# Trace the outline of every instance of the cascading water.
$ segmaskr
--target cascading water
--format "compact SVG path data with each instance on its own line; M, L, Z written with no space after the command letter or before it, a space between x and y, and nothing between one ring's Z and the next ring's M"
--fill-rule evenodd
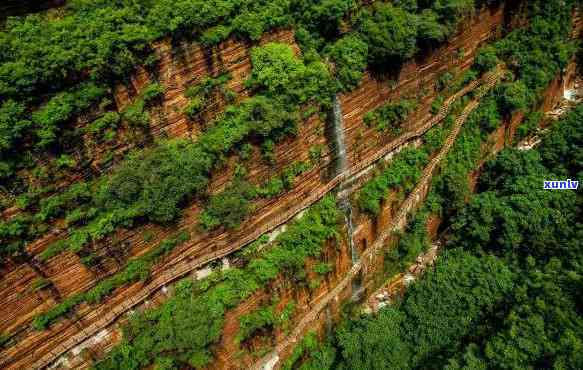
M337 95L334 95L333 100L333 125L334 143L336 147L336 175L340 174L344 172L348 169L348 165L346 153L344 130L343 124L342 113L340 102Z
M348 170L348 164L346 150L341 106L337 95L334 95L333 100L333 118L332 123L336 157L336 171L335 175L341 174ZM349 199L344 195L339 201L340 207L344 213L347 226L348 240L351 253L351 259L353 265L359 261L359 256L354 243L354 228L352 220L352 207ZM354 293L352 298L357 299L361 289L360 279L355 279L352 285L353 291Z

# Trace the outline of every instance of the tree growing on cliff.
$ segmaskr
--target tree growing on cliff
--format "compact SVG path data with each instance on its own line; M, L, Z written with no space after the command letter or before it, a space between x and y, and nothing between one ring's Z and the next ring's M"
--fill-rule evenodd
M330 73L324 63L317 61L306 63L295 55L293 50L289 45L281 43L269 43L260 47L254 48L251 53L253 67L252 74L245 84L270 97L277 98L292 104L300 104L312 99L317 100L324 100L329 99L334 87Z
M351 34L341 38L324 51L329 56L334 63L335 67L335 74L343 90L349 90L357 86L361 79L368 60L368 46L358 34Z
M491 45L488 45L481 48L478 52L474 61L473 68L482 73L488 71L492 70L499 62L498 56L497 55L497 51L495 47Z
M358 22L359 31L367 42L369 46L369 60L372 65L389 65L398 66L406 59L414 55L416 51L417 23L416 16L402 9L386 3L375 3L371 10L364 10Z

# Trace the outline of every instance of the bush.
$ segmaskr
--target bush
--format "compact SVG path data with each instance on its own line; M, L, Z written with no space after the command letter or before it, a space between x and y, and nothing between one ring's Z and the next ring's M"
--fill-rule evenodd
M543 112L531 112L527 114L525 118L523 123L518 126L516 130L516 136L518 140L520 140L535 132L539 127L541 121L543 117Z
M145 111L145 100L139 99L133 103L126 107L122 113L122 115L125 120L130 126L139 127L146 127L149 125L150 119L149 113Z
M452 73L450 72L446 72L441 75L440 76L437 82L436 87L439 92L443 91L445 89L454 81L454 77Z
M418 17L418 31L417 35L420 46L434 46L445 40L448 33L447 27L439 22L438 15L430 9L424 9Z
M526 85L521 81L515 81L517 82L508 83L501 85L501 93L499 99L500 106L503 112L509 114L516 111L525 111L532 103L532 97Z
M474 61L473 68L477 70L478 72L483 73L491 70L499 64L500 62L497 55L497 51L495 47L491 45L486 46L481 48L478 52L476 56Z
M324 101L329 101L333 91L333 85L329 71L321 61L314 61L306 64L296 56L289 45L278 43L269 43L263 46L252 49L251 56L253 71L246 83L249 87L254 88L270 97L276 97L284 99L287 103L298 104L304 103L309 100Z
M102 209L114 211L118 210L132 210L154 222L168 222L176 218L180 209L179 205L190 194L203 191L208 181L208 172L211 168L212 156L207 155L197 146L185 140L170 141L150 150L133 153L99 188L95 197L95 203Z
M366 41L369 47L369 62L375 65L394 64L400 64L406 59L414 55L416 51L417 23L416 16L402 9L386 3L374 3L371 11L364 10L359 21L359 30L362 36Z
M120 121L120 115L116 112L107 112L102 116L91 123L85 128L86 132L87 132L93 135L98 135L103 134L105 130L114 129L117 127Z
M141 97L144 101L146 105L148 105L159 99L163 96L164 92L164 89L162 85L158 83L150 83L141 93Z
M335 65L335 74L341 85L343 90L347 91L353 89L359 84L367 64L368 54L368 45L358 35L350 34L341 38L325 50L325 53L329 55Z
M215 196L212 196L209 203L200 216L200 225L206 230L211 230L221 225L229 229L234 229L238 228L247 215L251 212L252 208L250 201L255 196L256 192L252 185L243 180L236 180L223 191Z
M222 226L228 229L236 229L249 214L253 209L251 202L258 197L267 197L269 198L281 195L281 193L292 188L295 180L297 176L308 171L313 168L315 162L311 161L297 161L284 168L281 174L272 177L259 186L255 186L246 181L242 175L236 173L233 182L229 185L221 192L211 196L210 200L200 216L200 224L204 230L212 230Z
M31 126L31 122L25 118L25 106L21 103L16 102L12 100L7 100L2 103L0 107L0 153L6 152L12 150L17 143L22 139L24 135Z
M55 143L59 134L63 124L72 119L75 115L86 109L104 95L106 90L94 84L89 83L80 85L78 88L65 92L61 93L53 97L37 111L31 116L35 127L37 138L37 145L40 147L46 147Z
M377 176L366 182L358 194L358 205L361 210L375 216L380 213L380 209L381 201L385 199L389 194L390 189L405 191L409 191L414 185L419 177L421 176L422 168L428 161L428 155L424 151L417 149L404 149L393 158L388 167Z
M433 100L430 108L430 112L435 115L435 114L439 113L440 110L445 100L443 96L441 95L437 95L434 100Z
M233 91L225 89L225 84L232 78L230 74L226 73L213 77L205 76L197 85L189 87L185 92L185 96L191 100L186 107L185 112L189 118L194 120L200 112L202 112L209 99L218 92L222 93L223 97L228 101L233 101L235 97L231 95L235 93Z
M388 132L394 135L398 134L400 131L400 125L405 121L409 114L415 110L417 106L417 101L409 99L403 99L396 103L388 103L368 113L364 117L364 122L369 126L373 125L380 132Z
M271 306L272 307L262 307L248 314L242 315L239 320L239 331L235 339L240 343L253 336L257 331L272 327L276 324L277 320L275 312L275 307Z

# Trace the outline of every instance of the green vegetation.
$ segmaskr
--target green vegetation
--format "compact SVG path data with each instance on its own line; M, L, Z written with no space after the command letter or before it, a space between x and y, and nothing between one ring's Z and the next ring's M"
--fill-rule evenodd
M456 1L376 3L372 6L364 6L353 0L301 1L276 1L224 0L208 2L197 0L164 1L132 3L97 0L70 0L58 17L40 14L10 19L0 35L0 112L9 114L5 120L0 113L0 147L3 152L2 167L11 168L25 151L31 154L37 150L60 152L70 143L60 133L74 116L87 110L95 103L106 101L114 84L126 80L139 64L151 70L157 62L157 56L152 53L152 42L167 37L174 40L193 39L210 48L232 36L257 40L267 31L278 27L293 26L298 30L298 38L310 43L312 51L325 51L337 65L337 77L345 90L356 85L368 60L377 65L395 64L394 57L400 61L413 55L419 47L425 47L443 41L455 28L461 19L473 10L473 1ZM126 111L128 123L144 128L149 119L138 101ZM204 105L201 99L193 99L186 112L191 118ZM161 86L156 84L144 96L146 101L161 94ZM315 64L306 67L308 74L320 74L322 66ZM292 92L297 81L286 79L279 83ZM342 27L353 28L353 34L340 38ZM335 84L322 84L330 88ZM295 98L310 98L306 95Z
M52 284L51 281L45 278L40 277L35 279L34 279L31 284L30 289L31 291L36 292L40 291L48 287Z
M291 355L283 364L282 369L287 370L297 369L306 370L316 370L324 368L329 368L333 363L335 354L334 349L330 346L323 346L319 343L315 332L312 331L305 335L299 343L295 347Z
M483 73L492 70L500 61L497 55L497 51L495 47L491 45L486 46L481 48L475 58L473 68L477 70L478 72Z
M541 79L523 78L525 69L532 71L534 60L518 65L512 63L519 87L504 85L485 98L468 119L455 145L446 158L446 165L434 181L427 203L401 240L396 251L389 254L394 263L409 259L427 246L426 220L429 213L439 213L448 231L446 249L434 269L428 271L419 282L409 287L402 301L380 311L377 315L357 317L347 321L338 329L335 338L325 344L332 352L333 363L321 362L318 369L376 369L381 362L388 368L444 368L448 369L525 368L558 368L573 369L583 367L583 358L578 350L583 342L583 320L581 316L580 281L583 274L580 247L583 205L580 191L554 192L542 189L543 180L580 177L583 169L581 155L583 107L578 107L554 126L536 150L524 151L506 149L485 165L477 184L478 195L469 194L468 175L484 156L482 146L488 134L498 127L503 116L509 113L509 97L526 96L529 101L514 105L526 110L532 108L540 93L558 70L565 46L564 38L541 37L541 19L537 15L528 32L521 31L520 43L528 43L533 51L546 50L536 61L548 75ZM535 11L549 21L546 30L562 28L562 15L570 8L559 2L536 2ZM515 44L513 50L525 50L525 44ZM545 12L557 11L556 21ZM508 63L503 53L497 56ZM498 45L509 45L504 39ZM536 111L532 119L538 123Z
M415 262L416 258L430 247L431 242L427 230L427 223L429 214L429 207L425 204L415 215L409 223L407 227L400 237L397 246L389 249L385 252L384 261L384 276L391 277L405 270Z
M435 115L435 114L439 113L439 111L443 105L445 100L443 96L441 95L437 95L434 100L433 100L431 105L430 112Z
M530 112L525 116L524 120L521 124L516 130L516 138L518 141L525 138L529 135L534 133L538 130L541 121L543 117L543 112L533 111L535 112Z
M186 201L204 196L210 172L219 168L227 155L251 142L262 146L267 160L273 159L273 146L282 136L295 132L299 105L327 105L336 89L352 89L362 76L367 60L382 64L381 56L407 55L415 51L415 38L438 41L443 38L443 24L448 31L471 7L470 2L445 1L428 3L377 4L363 7L352 0L255 2L227 0L217 2L167 1L132 3L95 0L70 0L58 18L39 14L9 20L0 38L0 174L7 193L26 196L27 202L23 214L0 225L1 256L21 256L25 244L43 234L57 218L65 216L71 237L48 248L40 257L45 260L64 250L78 252L89 242L101 239L119 227L133 227L136 223L151 222L166 223L176 219ZM174 40L195 39L210 48L231 35L256 40L267 30L293 24L297 29L297 37L304 48L304 59L297 58L289 47L274 43L252 50L253 70L247 85L257 94L244 102L227 108L224 116L209 125L199 143L193 144L182 141L163 142L153 148L134 153L114 168L111 178L92 181L87 185L92 195L62 209L57 216L37 218L38 200L55 191L67 194L70 190L55 190L56 174L86 168L88 161L73 161L71 156L84 133L93 142L112 142L120 125L124 124L143 133L149 129L149 108L160 100L165 88L156 82L147 86L138 97L120 113L113 112L112 86L125 80L140 63L151 71L157 60L151 49L151 42L169 36ZM228 77L220 75L206 80L188 92L191 101L185 112L194 118L217 89L229 102L234 94L221 88ZM84 128L72 127L72 119L89 111L95 119ZM320 57L320 53L329 57L335 64L336 82ZM35 158L45 158L44 152L55 158L53 167L39 166ZM112 162L113 152L100 159L104 165ZM32 172L32 176L15 175L22 168ZM2 206L11 206L11 196L3 198ZM340 28L352 28L348 35L341 36Z
M366 114L363 119L366 125L369 126L373 125L380 132L387 132L393 136L398 135L401 131L401 125L406 119L417 107L417 101L412 99L402 99L395 103L388 103Z
M212 230L220 226L224 226L228 229L234 229L238 228L243 220L252 212L253 208L251 202L256 199L263 198L272 198L280 195L285 191L289 190L293 187L295 179L300 175L311 170L316 164L317 158L314 154L314 160L302 161L295 161L284 169L281 174L272 177L259 186L252 184L245 179L246 175L245 171L241 170L236 173L232 182L221 192L211 196L207 205L200 216L200 224L204 230Z
M232 102L235 97L235 92L226 88L225 86L227 82L231 80L231 74L226 73L213 77L205 77L197 84L188 88L185 92L185 96L191 100L185 109L186 115L191 119L195 119L199 113L203 111L205 106L209 103L209 99L214 95L219 94L228 102Z
M69 313L78 305L82 303L87 303L92 304L99 303L116 289L122 286L139 281L146 281L149 277L154 263L164 256L168 255L171 251L188 240L190 236L184 232L173 238L164 240L157 246L143 255L130 261L124 269L116 274L101 281L96 286L85 292L76 294L66 299L49 310L36 316L32 324L33 328L37 330L45 329L52 323L58 319ZM42 289L42 287L47 286L48 281L43 283L41 287L34 283L33 289Z
M421 2L409 1L400 1L393 4L375 2L371 8L362 11L357 21L357 27L363 38L369 44L369 61L372 65L381 66L397 67L405 60L413 56L419 48L433 46L442 41L455 30L460 20L471 13L474 8L474 2L470 0L452 1L425 1Z
M421 175L424 167L428 162L431 155L441 147L448 133L449 128L453 122L452 116L448 116L444 120L443 124L431 128L423 137L424 141L423 145L417 148L406 148L395 155L384 169L381 169L380 173L365 183L359 192L357 202L360 210L368 213L373 216L377 216L380 212L381 202L387 199L390 194L389 190L397 190L400 195L406 194L414 187ZM452 108L457 111L464 102L459 102Z
M494 257L475 257L458 250L453 250L443 255L435 270L427 273L423 279L409 288L403 301L400 306L383 309L378 316L362 318L346 324L338 330L337 336L342 355L341 368L373 369L380 361L390 368L397 368L401 369L441 364L442 359L455 354L462 339L475 333L476 321L491 314L495 306L501 302L505 294L511 289L514 275L503 262Z
M253 293L266 286L282 273L289 279L300 283L305 277L305 262L308 257L319 258L325 241L337 237L337 228L342 216L332 197L325 197L322 201L311 207L302 218L294 222L269 246L256 253L256 247L247 255L248 261L245 267L231 269L215 273L206 279L195 282L189 279L183 280L178 284L175 295L159 307L133 316L124 330L123 342L115 348L106 359L96 365L96 369L110 369L117 368L121 362L128 369L140 368L161 361L170 361L177 366L186 365L196 367L204 367L213 358L209 347L219 339L223 325L225 311L232 308ZM264 326L258 324L259 316L271 315L256 315L249 330ZM286 318L288 314L279 317Z
M333 90L333 86L330 74L324 63L318 60L305 63L295 56L289 45L277 43L269 43L261 47L254 48L251 53L253 68L251 76L246 82L247 86L272 98L281 98L286 104L302 104L313 100L321 102L329 101Z
M347 91L352 89L357 86L361 79L364 71L367 65L368 51L368 44L357 35L350 34L339 39L324 51L331 59L334 62L336 75L342 89Z
M369 45L369 60L374 64L385 63L393 59L397 60L399 63L413 56L416 51L416 40L417 36L416 21L415 15L399 7L396 7L391 4L383 3L378 2L373 5L372 11L365 10L360 21L359 30Z
M270 55L272 64L256 56L261 55L263 48L256 48L253 60L257 65L251 78L252 84L259 90L264 90L269 96L257 95L233 106L229 106L218 120L206 130L196 143L185 140L170 140L150 149L134 152L109 177L93 185L92 197L84 207L91 209L92 216L86 223L73 230L69 238L51 246L40 255L45 260L64 250L78 251L90 241L100 240L120 226L131 227L137 220L166 223L176 219L186 199L204 193L212 170L219 168L227 155L239 145L250 139L261 141L278 140L287 135L295 133L298 119L299 103L310 99L318 101L323 90L321 86L330 76L318 67L310 68L317 61L307 66L293 54L289 46L280 44L266 44L266 49L289 50L278 59ZM298 88L293 91L279 90L276 78L285 78L286 73L298 83ZM224 221L233 228L243 216L236 216L234 221ZM214 227L218 216L225 212L218 211L209 226ZM236 197L241 192L234 192L229 199ZM315 71L321 71L324 75L314 75ZM291 172L298 174L298 168L293 168ZM285 174L284 185L290 174ZM243 215L250 211L243 208ZM297 74L296 67L302 72Z
M139 127L144 128L148 126L151 118L146 110L146 107L151 105L160 100L164 92L163 87L157 83L152 83L145 88L132 104L128 105L121 113L123 118L128 124L131 127ZM116 113L106 113L110 115Z
M276 300L271 306L261 307L248 314L241 316L239 320L240 328L235 340L241 343L257 334L258 331L266 330L278 327L285 326L289 321L295 309L295 303L291 302L286 305L280 313L275 312L278 301Z
M10 342L10 337L4 334L5 333L0 333L0 348L5 348Z
M405 194L412 189L421 175L423 168L428 161L428 154L425 150L416 148L405 148L393 158L386 169L382 170L380 174L367 182L359 192L358 201L358 205L360 209L373 215L378 215L380 212L381 201L388 199L390 189L398 189Z
M580 313L580 280L583 273L580 252L582 204L581 192L553 192L542 189L543 180L562 176L573 177L582 170L581 162L572 168L564 169L558 164L572 162L579 152L569 152L564 149L581 141L583 107L579 107L555 126L536 151L505 150L495 159L487 162L478 184L479 193L452 215L452 226L445 251L434 269L428 271L419 282L410 286L401 302L383 309L377 315L356 317L340 326L334 339L324 344L334 362L317 362L319 369L377 369L379 361L391 368L581 368L583 358L577 349L583 342L583 320ZM422 230L413 225L413 236L405 235L404 243L424 239ZM425 228L422 214L414 225Z

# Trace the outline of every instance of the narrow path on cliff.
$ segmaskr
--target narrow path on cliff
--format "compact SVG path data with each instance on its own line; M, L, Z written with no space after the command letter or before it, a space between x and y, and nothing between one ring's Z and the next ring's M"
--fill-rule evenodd
M112 308L100 319L64 341L33 363L32 368L41 368L49 365L69 350L91 337L97 334L124 314L144 301L155 292L172 282L201 267L213 261L224 257L238 250L257 239L261 236L274 230L285 223L316 202L345 181L367 169L391 152L413 139L420 137L429 129L443 120L447 115L452 104L461 97L481 87L493 87L502 71L498 70L496 74L488 74L481 79L473 81L455 94L449 97L444 103L437 114L389 144L381 151L331 179L321 191L312 193L302 202L291 208L279 217L266 224L237 242L224 248L195 259L177 258L171 261L172 266L156 277L139 292L124 302ZM379 248L376 242L365 252L351 270L348 276L340 282L339 287L331 292L335 296L361 271L363 259L372 257L371 250ZM451 146L466 117L478 103L474 99L460 116L452 131L455 135L447 138L444 148ZM404 203L402 209L412 206L411 196L419 198L420 190L417 186ZM432 171L443 156L443 149L426 168ZM302 320L300 330L293 334L297 336L311 320L306 321ZM430 175L425 172L420 183L427 182ZM381 236L382 241L392 233L392 228ZM324 308L325 304L317 304L318 313ZM406 212L396 215L405 221ZM6 364L6 359L1 359L2 363Z
M281 355L292 348L304 335L311 322L315 320L326 307L334 299L366 268L365 261L372 261L374 256L382 250L388 237L394 233L403 230L407 221L407 215L419 205L423 199L422 195L428 188L431 183L432 176L441 161L447 154L453 145L462 127L470 113L478 106L481 98L498 83L504 72L502 68L498 67L495 72L486 75L481 86L477 91L472 101L468 104L457 118L444 144L438 153L423 170L423 175L413 190L407 197L400 207L390 225L369 248L362 253L361 258L338 284L330 292L320 299L313 307L300 321L289 336L272 351L255 364L253 369L270 369L277 365Z

